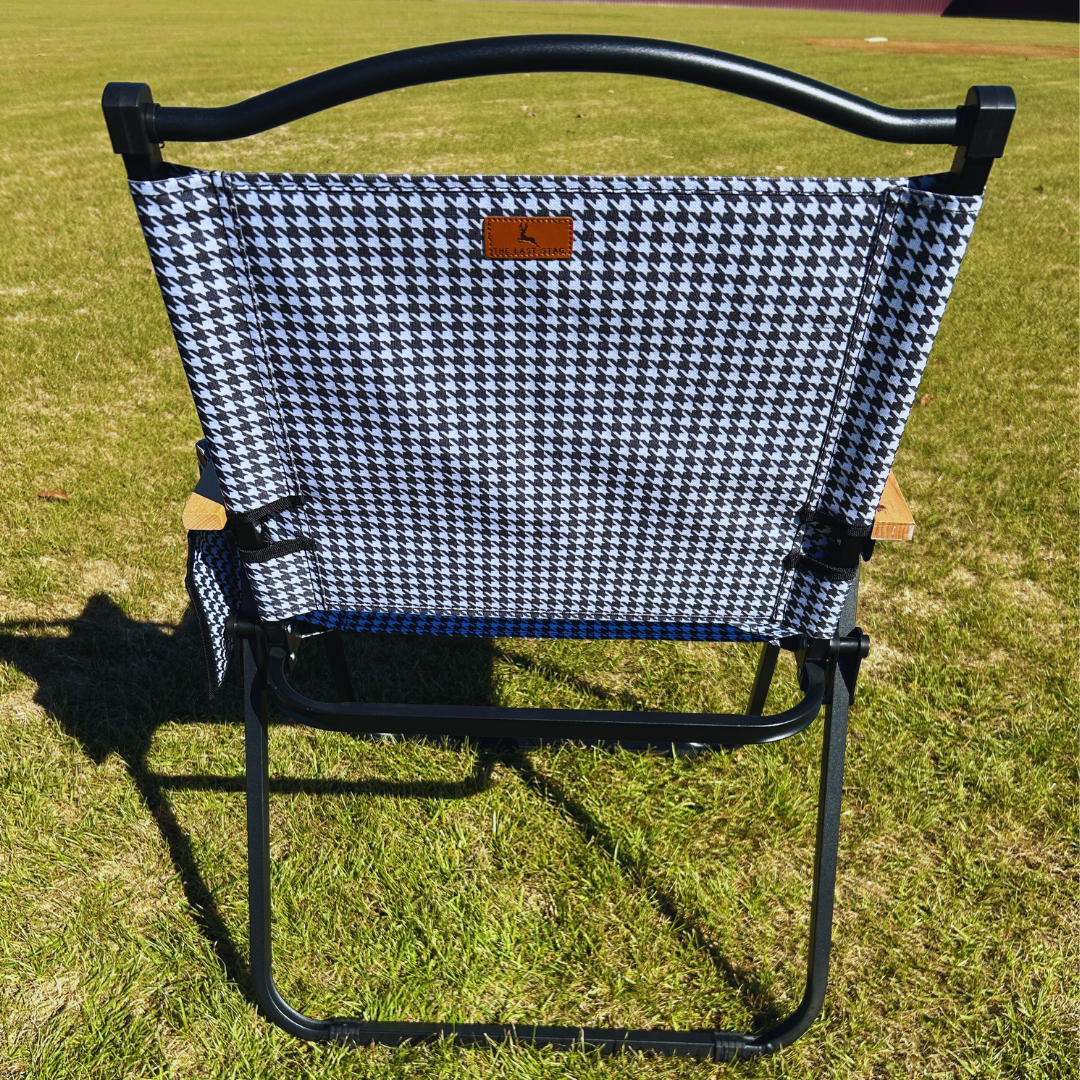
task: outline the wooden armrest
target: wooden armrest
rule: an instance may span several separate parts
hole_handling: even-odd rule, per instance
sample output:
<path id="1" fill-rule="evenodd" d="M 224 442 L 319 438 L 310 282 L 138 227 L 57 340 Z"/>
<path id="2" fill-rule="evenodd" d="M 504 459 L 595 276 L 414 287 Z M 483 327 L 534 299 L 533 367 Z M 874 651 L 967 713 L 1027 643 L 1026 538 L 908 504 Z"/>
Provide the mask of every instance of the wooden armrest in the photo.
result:
<path id="1" fill-rule="evenodd" d="M 909 541 L 913 539 L 915 524 L 909 508 L 891 471 L 890 472 L 875 515 L 872 538 L 876 540 L 896 540 Z"/>
<path id="2" fill-rule="evenodd" d="M 226 511 L 224 506 L 220 503 L 212 501 L 197 493 L 193 492 L 189 497 L 183 511 L 182 520 L 185 529 L 191 531 L 218 531 L 224 529 L 226 524 Z"/>
<path id="3" fill-rule="evenodd" d="M 891 470 L 875 516 L 872 539 L 909 541 L 913 539 L 915 523 L 908 506 Z M 183 512 L 182 521 L 186 530 L 217 531 L 224 529 L 226 524 L 226 511 L 224 506 L 193 492 L 188 499 Z"/>

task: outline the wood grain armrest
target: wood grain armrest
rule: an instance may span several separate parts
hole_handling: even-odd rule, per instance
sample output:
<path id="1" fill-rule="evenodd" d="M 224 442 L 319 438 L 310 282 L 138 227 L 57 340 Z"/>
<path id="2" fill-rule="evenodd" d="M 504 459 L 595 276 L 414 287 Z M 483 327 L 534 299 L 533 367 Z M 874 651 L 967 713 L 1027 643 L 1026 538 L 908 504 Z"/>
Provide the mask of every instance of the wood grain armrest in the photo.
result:
<path id="1" fill-rule="evenodd" d="M 872 538 L 876 540 L 894 540 L 909 541 L 913 539 L 915 524 L 909 508 L 891 471 L 890 472 L 875 516 Z M 186 530 L 219 531 L 226 527 L 226 511 L 224 506 L 194 492 L 188 498 L 183 512 L 182 521 Z"/>
<path id="2" fill-rule="evenodd" d="M 225 528 L 226 522 L 226 509 L 221 503 L 215 502 L 193 491 L 189 497 L 183 511 L 182 520 L 185 529 L 191 531 L 219 531 Z"/>
<path id="3" fill-rule="evenodd" d="M 913 539 L 915 523 L 908 506 L 892 472 L 890 470 L 875 516 L 872 534 L 874 540 L 894 540 L 909 541 Z"/>

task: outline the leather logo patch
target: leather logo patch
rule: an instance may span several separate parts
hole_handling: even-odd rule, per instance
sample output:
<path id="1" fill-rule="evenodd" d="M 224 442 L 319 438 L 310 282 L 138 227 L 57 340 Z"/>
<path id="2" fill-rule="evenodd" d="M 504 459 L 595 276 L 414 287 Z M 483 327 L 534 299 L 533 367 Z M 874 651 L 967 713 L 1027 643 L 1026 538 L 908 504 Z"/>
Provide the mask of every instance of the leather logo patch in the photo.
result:
<path id="1" fill-rule="evenodd" d="M 483 229 L 484 257 L 492 259 L 567 259 L 572 256 L 573 238 L 573 219 L 565 217 L 485 217 Z"/>

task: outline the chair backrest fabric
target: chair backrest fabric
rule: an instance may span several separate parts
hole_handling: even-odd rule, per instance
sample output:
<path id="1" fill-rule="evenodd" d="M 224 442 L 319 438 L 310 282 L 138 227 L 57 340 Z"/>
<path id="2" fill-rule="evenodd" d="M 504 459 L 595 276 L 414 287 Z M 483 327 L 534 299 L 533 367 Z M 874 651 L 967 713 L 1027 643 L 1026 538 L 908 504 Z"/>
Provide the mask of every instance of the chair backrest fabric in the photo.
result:
<path id="1" fill-rule="evenodd" d="M 501 635 L 766 640 L 833 633 L 847 586 L 828 566 L 838 537 L 867 534 L 982 199 L 934 194 L 925 180 L 665 177 L 289 175 L 190 172 L 130 186 L 229 514 L 256 523 L 265 548 L 238 556 L 264 619 L 302 618 L 321 626 Z M 530 261 L 485 258 L 481 230 L 487 216 L 571 217 L 573 257 Z"/>

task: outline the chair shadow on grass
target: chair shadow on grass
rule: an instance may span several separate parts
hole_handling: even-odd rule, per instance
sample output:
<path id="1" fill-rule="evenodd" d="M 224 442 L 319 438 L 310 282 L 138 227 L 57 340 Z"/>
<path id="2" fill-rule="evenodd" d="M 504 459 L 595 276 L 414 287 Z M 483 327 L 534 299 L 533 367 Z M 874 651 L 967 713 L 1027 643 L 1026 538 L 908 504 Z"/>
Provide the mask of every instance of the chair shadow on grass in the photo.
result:
<path id="1" fill-rule="evenodd" d="M 156 729 L 167 723 L 242 723 L 239 692 L 227 688 L 214 703 L 207 703 L 204 665 L 196 620 L 189 607 L 178 626 L 132 620 L 107 594 L 92 596 L 79 617 L 51 622 L 8 622 L 0 631 L 0 658 L 37 683 L 36 703 L 51 713 L 94 763 L 101 764 L 114 752 L 122 759 L 166 845 L 196 925 L 222 965 L 226 975 L 252 1004 L 256 1003 L 248 969 L 197 863 L 189 835 L 177 819 L 167 794 L 172 790 L 244 791 L 244 776 L 166 775 L 154 772 L 146 760 Z M 271 778 L 271 794 L 345 794 L 446 799 L 465 798 L 488 789 L 497 762 L 514 771 L 530 791 L 561 813 L 579 832 L 625 872 L 680 937 L 703 952 L 730 988 L 738 993 L 759 1031 L 777 1022 L 783 1014 L 766 983 L 753 972 L 733 965 L 710 939 L 705 914 L 688 909 L 619 843 L 616 834 L 552 777 L 538 769 L 528 752 L 513 744 L 487 741 L 478 746 L 473 771 L 459 781 L 410 781 Z M 350 643 L 352 675 L 358 700 L 485 704 L 494 701 L 494 661 L 508 657 L 489 639 L 428 637 L 420 635 L 361 635 Z M 297 672 L 298 686 L 332 700 L 330 673 L 316 643 L 308 643 Z M 606 700 L 610 692 L 574 679 L 578 687 Z M 613 706 L 632 709 L 634 702 L 618 700 Z M 559 675 L 536 663 L 537 674 Z M 514 664 L 535 662 L 514 654 Z M 272 713 L 271 723 L 291 723 Z"/>

